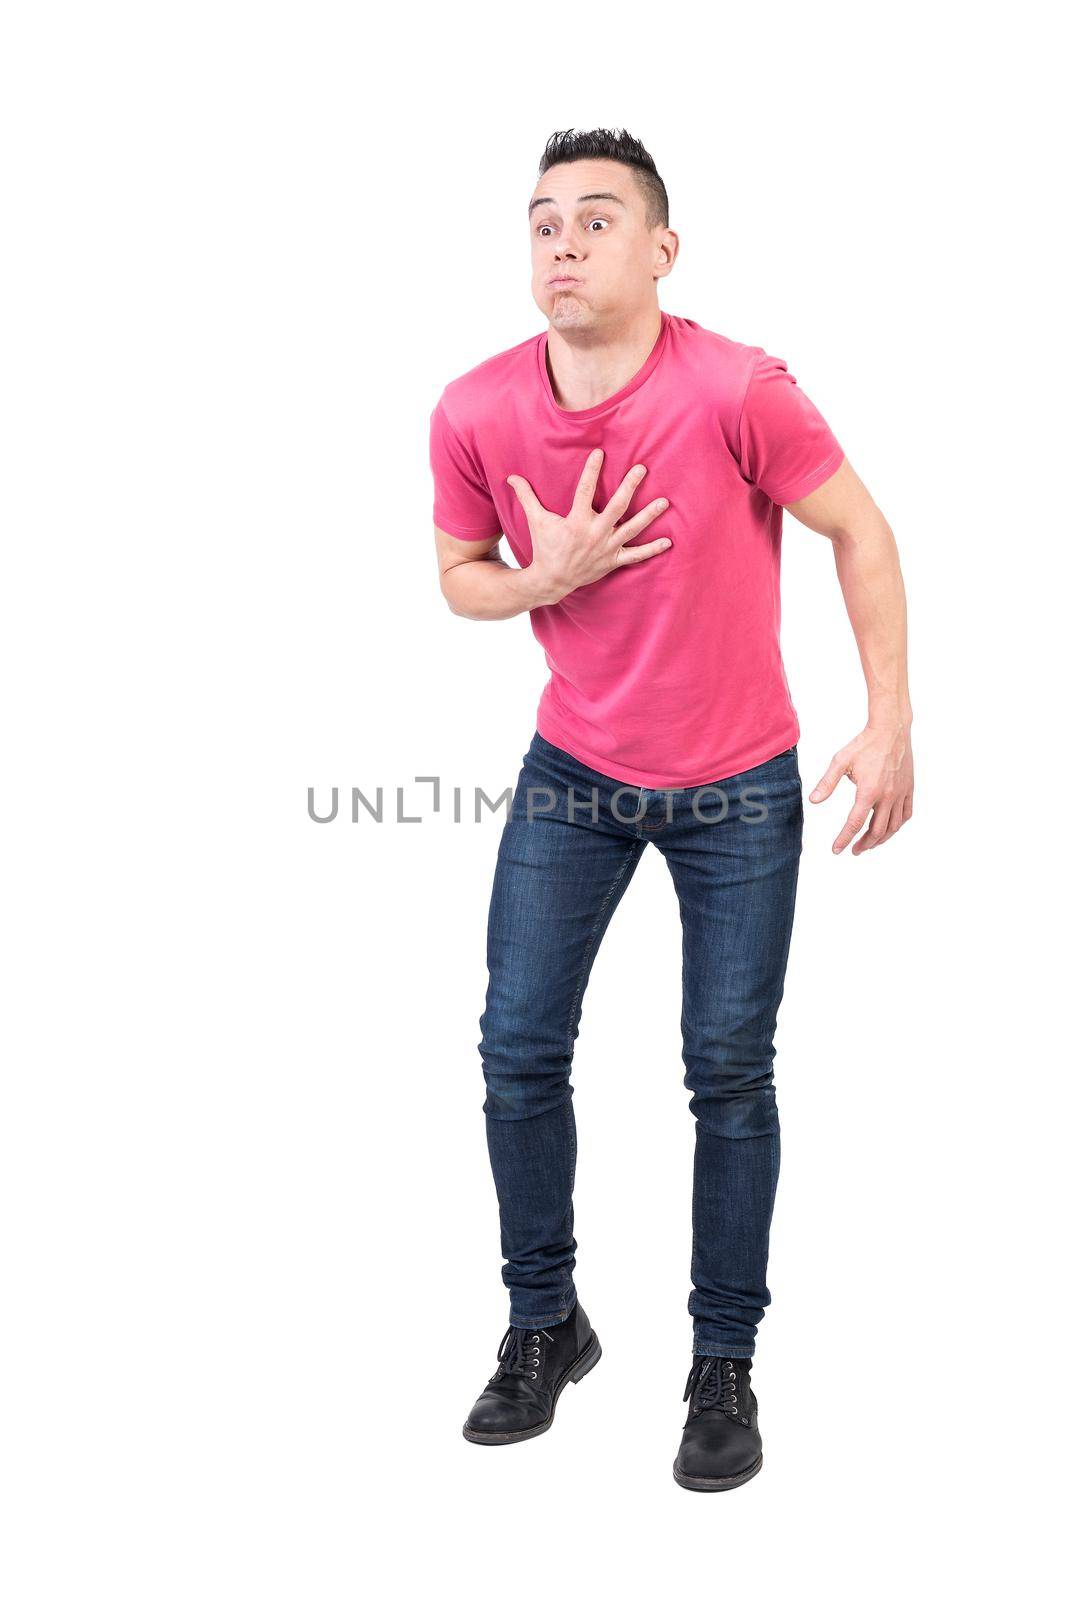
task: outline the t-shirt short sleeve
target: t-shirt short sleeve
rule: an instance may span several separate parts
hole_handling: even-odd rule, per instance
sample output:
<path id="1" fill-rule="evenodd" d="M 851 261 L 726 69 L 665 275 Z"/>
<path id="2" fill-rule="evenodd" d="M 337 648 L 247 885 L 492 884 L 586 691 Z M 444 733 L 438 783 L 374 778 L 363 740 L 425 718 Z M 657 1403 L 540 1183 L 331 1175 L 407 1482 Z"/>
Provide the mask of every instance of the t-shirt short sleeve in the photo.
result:
<path id="1" fill-rule="evenodd" d="M 783 361 L 761 351 L 749 379 L 739 418 L 739 460 L 743 475 L 777 505 L 791 504 L 817 489 L 844 461 L 844 451 L 817 408 L 799 387 Z"/>
<path id="2" fill-rule="evenodd" d="M 443 401 L 439 400 L 431 415 L 429 432 L 430 462 L 434 485 L 433 522 L 447 533 L 461 539 L 476 540 L 494 537 L 502 532 L 492 497 L 476 462 L 446 416 Z"/>

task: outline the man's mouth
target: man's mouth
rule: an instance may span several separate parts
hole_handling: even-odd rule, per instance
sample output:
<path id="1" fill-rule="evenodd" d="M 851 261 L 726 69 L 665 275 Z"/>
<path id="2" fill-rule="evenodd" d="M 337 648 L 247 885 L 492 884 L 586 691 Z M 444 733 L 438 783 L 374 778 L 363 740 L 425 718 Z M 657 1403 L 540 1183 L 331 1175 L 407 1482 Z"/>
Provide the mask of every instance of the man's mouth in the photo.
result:
<path id="1" fill-rule="evenodd" d="M 553 288 L 564 288 L 578 284 L 580 280 L 576 278 L 568 276 L 558 276 L 549 280 L 548 287 Z"/>

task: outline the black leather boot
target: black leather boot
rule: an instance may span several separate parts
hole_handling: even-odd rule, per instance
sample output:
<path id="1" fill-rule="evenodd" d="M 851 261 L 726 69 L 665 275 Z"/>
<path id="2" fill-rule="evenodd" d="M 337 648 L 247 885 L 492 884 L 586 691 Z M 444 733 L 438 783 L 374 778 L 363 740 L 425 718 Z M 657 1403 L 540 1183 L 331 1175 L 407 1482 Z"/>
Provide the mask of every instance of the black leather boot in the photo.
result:
<path id="1" fill-rule="evenodd" d="M 751 1359 L 706 1356 L 695 1358 L 683 1398 L 691 1401 L 680 1447 L 673 1469 L 676 1482 L 688 1489 L 700 1491 L 728 1490 L 749 1480 L 762 1466 L 762 1442 L 757 1426 L 757 1402 L 750 1385 Z"/>
<path id="2" fill-rule="evenodd" d="M 603 1351 L 582 1307 L 577 1304 L 566 1322 L 536 1331 L 509 1326 L 498 1350 L 498 1369 L 471 1410 L 462 1432 L 470 1442 L 492 1445 L 508 1444 L 540 1435 L 551 1427 L 559 1394 L 567 1383 L 580 1381 L 597 1363 Z"/>

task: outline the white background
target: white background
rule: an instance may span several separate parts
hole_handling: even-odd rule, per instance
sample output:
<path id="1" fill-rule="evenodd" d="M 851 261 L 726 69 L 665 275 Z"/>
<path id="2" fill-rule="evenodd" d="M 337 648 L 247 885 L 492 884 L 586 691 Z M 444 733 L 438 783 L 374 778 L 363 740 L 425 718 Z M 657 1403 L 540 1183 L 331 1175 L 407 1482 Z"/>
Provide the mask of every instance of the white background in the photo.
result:
<path id="1" fill-rule="evenodd" d="M 190 4 L 12 7 L 3 42 L 4 905 L 8 1002 L 0 1159 L 5 1583 L 9 1596 L 331 1597 L 452 1585 L 474 1596 L 554 1592 L 885 1595 L 1048 1593 L 1063 1341 L 1059 1184 L 1063 1136 L 1058 871 L 1063 856 L 1062 339 L 1053 43 L 1039 6 L 452 8 Z M 665 179 L 682 250 L 663 307 L 786 358 L 895 527 L 908 591 L 917 778 L 914 821 L 874 853 L 831 857 L 852 786 L 807 814 L 794 944 L 777 1042 L 783 1165 L 756 1369 L 767 1465 L 748 1487 L 723 1497 L 682 1493 L 671 1480 L 687 1368 L 691 1119 L 681 1081 L 680 924 L 665 864 L 650 846 L 594 966 L 577 1049 L 579 1287 L 606 1352 L 592 1380 L 565 1394 L 552 1432 L 512 1450 L 475 1449 L 459 1433 L 507 1322 L 477 1056 L 487 902 L 502 819 L 313 825 L 305 791 L 406 786 L 429 773 L 468 796 L 515 782 L 546 668 L 525 619 L 481 626 L 450 614 L 436 586 L 426 437 L 429 413 L 445 382 L 545 326 L 531 298 L 525 208 L 552 130 L 623 125 L 646 141 Z M 826 541 L 785 519 L 783 655 L 801 718 L 805 794 L 866 716 L 863 681 Z"/>

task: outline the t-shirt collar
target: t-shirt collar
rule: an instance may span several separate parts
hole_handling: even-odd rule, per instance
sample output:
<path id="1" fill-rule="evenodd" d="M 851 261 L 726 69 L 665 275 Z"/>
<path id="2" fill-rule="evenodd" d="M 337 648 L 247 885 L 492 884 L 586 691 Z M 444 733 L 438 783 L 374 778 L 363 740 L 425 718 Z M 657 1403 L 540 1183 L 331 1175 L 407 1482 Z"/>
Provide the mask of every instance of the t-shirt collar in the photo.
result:
<path id="1" fill-rule="evenodd" d="M 547 350 L 548 330 L 543 331 L 536 341 L 536 358 L 542 389 L 553 412 L 563 420 L 584 421 L 597 416 L 615 406 L 645 383 L 659 363 L 665 348 L 670 314 L 661 309 L 661 326 L 656 342 L 642 366 L 625 386 L 595 406 L 579 410 L 565 409 L 558 404 L 553 393 L 547 366 Z"/>

